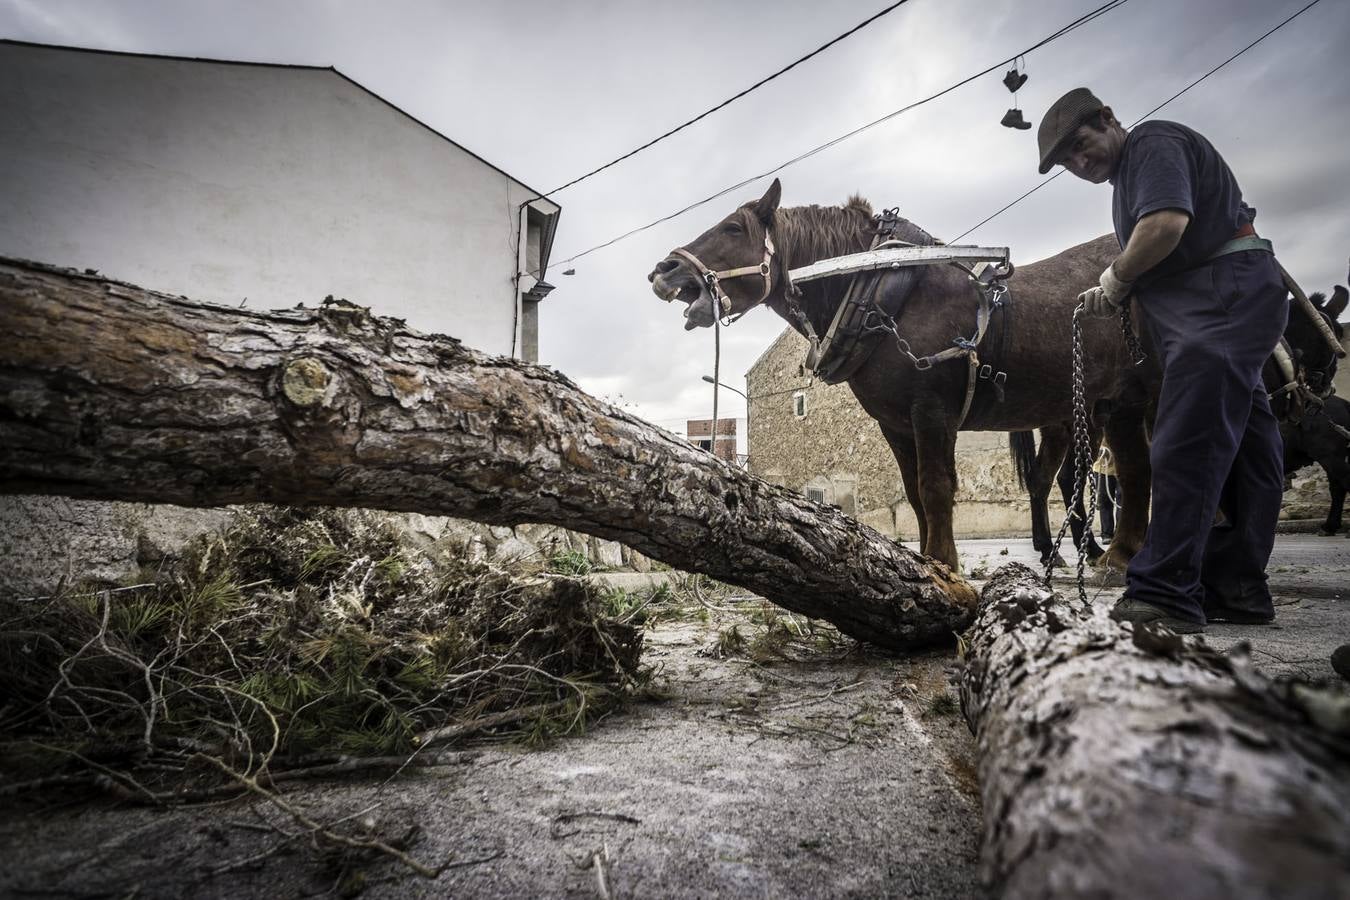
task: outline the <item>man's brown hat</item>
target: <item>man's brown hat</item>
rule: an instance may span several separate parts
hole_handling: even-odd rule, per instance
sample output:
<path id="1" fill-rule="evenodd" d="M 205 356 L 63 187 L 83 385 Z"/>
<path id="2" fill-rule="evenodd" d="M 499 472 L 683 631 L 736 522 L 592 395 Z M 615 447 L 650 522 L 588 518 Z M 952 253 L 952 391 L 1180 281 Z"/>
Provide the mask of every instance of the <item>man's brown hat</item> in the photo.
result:
<path id="1" fill-rule="evenodd" d="M 1065 143 L 1074 135 L 1078 128 L 1103 109 L 1104 105 L 1088 88 L 1081 87 L 1070 91 L 1058 99 L 1043 116 L 1038 129 L 1038 142 L 1040 153 L 1039 173 L 1045 174 L 1052 168 Z"/>

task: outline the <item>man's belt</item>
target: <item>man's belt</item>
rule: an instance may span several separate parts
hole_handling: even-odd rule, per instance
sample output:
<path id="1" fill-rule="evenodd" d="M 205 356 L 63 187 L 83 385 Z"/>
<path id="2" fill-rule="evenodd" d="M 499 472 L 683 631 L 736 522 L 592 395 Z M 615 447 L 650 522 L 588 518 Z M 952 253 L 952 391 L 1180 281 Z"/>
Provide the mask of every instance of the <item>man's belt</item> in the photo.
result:
<path id="1" fill-rule="evenodd" d="M 1207 262 L 1229 254 L 1251 250 L 1256 250 L 1273 254 L 1273 246 L 1270 240 L 1262 238 L 1254 234 L 1247 235 L 1233 238 L 1223 244 L 1205 260 Z"/>

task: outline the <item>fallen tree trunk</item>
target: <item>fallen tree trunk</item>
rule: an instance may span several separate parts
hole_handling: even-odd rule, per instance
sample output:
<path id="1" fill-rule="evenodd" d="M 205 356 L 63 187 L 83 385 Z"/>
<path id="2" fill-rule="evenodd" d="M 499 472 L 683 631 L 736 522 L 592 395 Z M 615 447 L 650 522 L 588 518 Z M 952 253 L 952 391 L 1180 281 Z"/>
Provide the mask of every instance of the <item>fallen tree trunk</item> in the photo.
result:
<path id="1" fill-rule="evenodd" d="M 1333 898 L 1350 896 L 1350 698 L 1292 683 L 1272 682 L 1249 667 L 1243 654 L 1224 656 L 1195 640 L 1184 641 L 1170 632 L 1128 628 L 1045 590 L 1039 577 L 1022 565 L 1001 567 L 986 587 L 967 645 L 961 687 L 963 711 L 978 740 L 985 826 L 981 875 L 1003 897 Z"/>
<path id="2" fill-rule="evenodd" d="M 464 517 L 491 524 L 548 523 L 619 541 L 658 560 L 747 588 L 793 611 L 831 621 L 849 635 L 897 650 L 946 640 L 971 619 L 976 594 L 961 578 L 837 511 L 752 476 L 586 393 L 555 370 L 476 352 L 450 338 L 424 335 L 340 300 L 315 309 L 262 312 L 196 303 L 71 270 L 0 260 L 0 404 L 0 492 L 211 506 L 249 502 L 364 507 Z"/>

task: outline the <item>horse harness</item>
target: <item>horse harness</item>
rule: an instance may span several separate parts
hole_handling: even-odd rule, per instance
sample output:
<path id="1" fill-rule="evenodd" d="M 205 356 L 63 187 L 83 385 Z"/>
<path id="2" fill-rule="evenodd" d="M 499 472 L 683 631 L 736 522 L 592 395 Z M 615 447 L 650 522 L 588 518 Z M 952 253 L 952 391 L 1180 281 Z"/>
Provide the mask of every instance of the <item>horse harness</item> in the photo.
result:
<path id="1" fill-rule="evenodd" d="M 882 337 L 891 336 L 902 353 L 922 372 L 940 363 L 964 357 L 969 365 L 966 391 L 957 427 L 964 423 L 972 407 L 979 381 L 991 382 L 999 402 L 1003 402 L 1007 373 L 996 364 L 1006 358 L 1010 336 L 1011 295 L 1004 280 L 1013 272 L 1005 257 L 1002 262 L 979 262 L 969 266 L 955 260 L 946 261 L 966 272 L 977 294 L 976 330 L 969 337 L 959 334 L 948 348 L 926 356 L 917 355 L 900 331 L 897 321 L 912 287 L 913 274 L 898 290 L 886 290 L 886 268 L 854 273 L 824 337 L 819 337 L 797 301 L 799 291 L 791 283 L 785 292 L 790 315 L 804 331 L 811 345 L 803 367 L 829 385 L 848 380 L 870 357 Z M 887 209 L 875 218 L 875 233 L 869 250 L 924 246 L 900 239 L 896 234 L 904 221 L 895 209 Z M 995 362 L 980 362 L 980 350 L 997 310 L 1004 311 L 1000 318 L 998 351 L 986 351 L 986 358 Z M 935 240 L 931 246 L 943 246 Z"/>
<path id="2" fill-rule="evenodd" d="M 683 247 L 674 249 L 671 254 L 680 256 L 690 262 L 696 269 L 707 286 L 716 305 L 715 315 L 719 318 L 730 315 L 732 301 L 722 288 L 720 282 L 726 279 L 758 274 L 763 278 L 764 285 L 761 295 L 750 308 L 763 302 L 768 296 L 772 289 L 771 263 L 776 250 L 772 238 L 770 229 L 766 228 L 764 238 L 764 258 L 760 264 L 717 271 L 711 269 L 692 253 Z M 729 319 L 733 322 L 740 318 L 744 313 Z"/>
<path id="3" fill-rule="evenodd" d="M 1288 398 L 1288 408 L 1276 416 L 1282 421 L 1294 426 L 1300 426 L 1305 418 L 1324 414 L 1325 401 L 1336 391 L 1328 371 L 1308 369 L 1298 362 L 1288 342 L 1282 337 L 1272 356 L 1283 383 L 1266 396 L 1272 404 L 1284 396 Z M 1343 438 L 1350 441 L 1350 431 L 1328 417 L 1327 424 Z"/>

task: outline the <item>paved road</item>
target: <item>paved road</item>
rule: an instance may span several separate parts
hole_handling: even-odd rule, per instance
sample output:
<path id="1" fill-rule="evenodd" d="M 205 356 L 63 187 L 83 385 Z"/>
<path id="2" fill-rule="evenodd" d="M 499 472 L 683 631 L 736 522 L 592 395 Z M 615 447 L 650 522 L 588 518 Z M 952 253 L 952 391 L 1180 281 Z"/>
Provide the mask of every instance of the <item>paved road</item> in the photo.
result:
<path id="1" fill-rule="evenodd" d="M 1350 539 L 1304 534 L 1280 534 L 1267 572 L 1278 609 L 1275 623 L 1267 626 L 1212 625 L 1204 638 L 1212 645 L 1225 650 L 1244 640 L 1250 643 L 1256 664 L 1272 673 L 1334 678 L 1329 662 L 1330 653 L 1341 644 L 1350 642 Z M 1038 557 L 1028 539 L 958 540 L 964 570 L 975 578 L 1012 560 L 1038 566 Z M 1120 581 L 1103 579 L 1089 568 L 1089 596 L 1099 603 L 1113 603 L 1121 592 Z M 1060 590 L 1073 590 L 1073 569 L 1059 571 L 1055 580 Z M 1073 565 L 1076 556 L 1067 545 L 1063 555 Z"/>
<path id="2" fill-rule="evenodd" d="M 1288 673 L 1319 677 L 1334 677 L 1328 658 L 1338 645 L 1350 642 L 1350 539 L 1343 536 L 1326 537 L 1308 534 L 1280 534 L 1268 570 L 1277 605 L 1277 622 L 1268 626 L 1214 625 L 1205 638 L 1216 647 L 1227 649 L 1242 640 L 1250 642 L 1257 663 L 1273 673 Z M 1039 568 L 1039 559 L 1028 538 L 958 540 L 963 570 L 977 583 L 1001 565 L 1015 561 Z M 636 591 L 672 578 L 679 573 L 655 572 L 651 573 L 606 573 L 595 576 L 611 584 Z M 1089 594 L 1096 602 L 1111 603 L 1121 594 L 1121 582 L 1089 570 Z M 1055 582 L 1061 590 L 1074 590 L 1074 569 L 1057 570 Z M 1076 554 L 1066 542 L 1063 554 L 1071 564 L 1076 563 Z M 917 544 L 907 542 L 906 546 L 917 551 Z"/>

